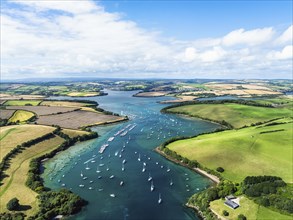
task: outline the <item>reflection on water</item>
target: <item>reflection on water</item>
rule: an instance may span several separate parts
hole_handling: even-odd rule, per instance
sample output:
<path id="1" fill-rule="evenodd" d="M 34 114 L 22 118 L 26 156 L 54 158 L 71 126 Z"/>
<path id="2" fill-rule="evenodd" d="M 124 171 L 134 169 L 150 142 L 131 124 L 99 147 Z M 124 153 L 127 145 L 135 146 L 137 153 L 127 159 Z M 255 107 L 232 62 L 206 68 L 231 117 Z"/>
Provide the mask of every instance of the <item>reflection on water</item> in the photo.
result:
<path id="1" fill-rule="evenodd" d="M 97 101 L 101 107 L 107 110 L 128 115 L 131 120 L 121 124 L 92 128 L 100 134 L 99 138 L 78 144 L 59 154 L 54 158 L 46 162 L 44 175 L 45 185 L 54 189 L 65 187 L 89 201 L 89 205 L 79 214 L 69 219 L 160 219 L 197 219 L 193 212 L 183 206 L 191 195 L 209 186 L 211 182 L 207 179 L 183 167 L 171 163 L 153 151 L 154 148 L 164 141 L 173 136 L 192 135 L 214 130 L 218 125 L 200 120 L 193 120 L 172 115 L 161 114 L 160 109 L 164 106 L 156 102 L 167 99 L 166 97 L 154 98 L 142 98 L 132 97 L 133 92 L 108 91 L 108 96 L 85 98 Z M 109 144 L 103 154 L 98 153 L 102 144 Z"/>

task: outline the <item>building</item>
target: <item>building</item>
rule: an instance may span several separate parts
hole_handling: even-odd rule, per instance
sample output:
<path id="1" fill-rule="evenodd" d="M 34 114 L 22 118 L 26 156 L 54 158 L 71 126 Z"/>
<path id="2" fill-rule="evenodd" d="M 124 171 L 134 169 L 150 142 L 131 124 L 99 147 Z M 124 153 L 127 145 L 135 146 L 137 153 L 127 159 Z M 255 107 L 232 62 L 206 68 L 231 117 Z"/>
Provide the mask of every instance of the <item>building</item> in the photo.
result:
<path id="1" fill-rule="evenodd" d="M 224 204 L 233 209 L 235 209 L 239 207 L 239 204 L 236 203 L 230 200 L 226 200 L 224 203 Z"/>

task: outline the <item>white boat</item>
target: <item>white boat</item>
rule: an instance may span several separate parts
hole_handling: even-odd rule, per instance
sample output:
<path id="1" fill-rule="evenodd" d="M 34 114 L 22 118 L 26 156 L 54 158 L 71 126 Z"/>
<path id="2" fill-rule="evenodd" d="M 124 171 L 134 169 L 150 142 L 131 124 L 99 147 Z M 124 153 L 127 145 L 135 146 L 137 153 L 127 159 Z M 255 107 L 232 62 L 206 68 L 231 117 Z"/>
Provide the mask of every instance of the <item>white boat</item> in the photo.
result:
<path id="1" fill-rule="evenodd" d="M 153 180 L 152 179 L 151 175 L 150 174 L 149 172 L 148 182 L 149 181 Z"/>
<path id="2" fill-rule="evenodd" d="M 102 164 L 99 164 L 100 167 L 104 166 L 104 164 L 100 163 Z"/>
<path id="3" fill-rule="evenodd" d="M 92 187 L 87 188 L 90 190 L 91 190 L 94 188 Z"/>
<path id="4" fill-rule="evenodd" d="M 145 170 L 145 165 L 143 165 L 142 173 L 143 172 L 145 172 L 146 168 Z"/>
<path id="5" fill-rule="evenodd" d="M 61 186 L 65 187 L 66 185 L 64 182 Z"/>
<path id="6" fill-rule="evenodd" d="M 88 177 L 83 177 L 83 180 L 86 180 L 87 178 Z"/>
<path id="7" fill-rule="evenodd" d="M 106 170 L 109 171 L 109 167 L 107 166 Z"/>
<path id="8" fill-rule="evenodd" d="M 173 182 L 171 178 L 170 185 L 171 187 L 173 184 Z"/>
<path id="9" fill-rule="evenodd" d="M 102 177 L 103 176 L 98 176 L 98 179 L 101 179 Z"/>
<path id="10" fill-rule="evenodd" d="M 125 164 L 126 162 L 125 158 L 122 163 Z"/>
<path id="11" fill-rule="evenodd" d="M 143 162 L 143 165 L 146 166 L 146 164 L 147 163 Z"/>
<path id="12" fill-rule="evenodd" d="M 161 194 L 159 194 L 158 204 L 161 204 L 162 203 Z"/>
<path id="13" fill-rule="evenodd" d="M 170 168 L 168 166 L 167 171 L 168 172 L 170 172 Z"/>
<path id="14" fill-rule="evenodd" d="M 83 177 L 84 176 L 81 170 L 80 176 Z"/>
<path id="15" fill-rule="evenodd" d="M 98 189 L 99 193 L 100 192 L 104 190 L 101 188 Z"/>
<path id="16" fill-rule="evenodd" d="M 122 180 L 120 183 L 120 185 L 121 187 L 124 183 Z"/>
<path id="17" fill-rule="evenodd" d="M 152 180 L 151 185 L 151 192 L 154 191 L 154 187 L 155 188 Z"/>
<path id="18" fill-rule="evenodd" d="M 118 151 L 116 151 L 115 154 L 116 157 L 118 155 Z"/>
<path id="19" fill-rule="evenodd" d="M 99 170 L 99 166 L 98 165 L 96 172 L 98 173 L 102 172 Z"/>
<path id="20" fill-rule="evenodd" d="M 122 171 L 126 170 L 125 169 L 124 164 L 122 164 Z"/>
<path id="21" fill-rule="evenodd" d="M 112 198 L 116 197 L 115 194 L 110 194 L 110 197 L 114 197 Z"/>
<path id="22" fill-rule="evenodd" d="M 80 184 L 79 187 L 82 188 L 85 186 L 82 184 Z"/>
<path id="23" fill-rule="evenodd" d="M 100 148 L 99 153 L 101 153 L 101 154 L 105 151 L 106 147 L 110 146 L 108 145 L 110 144 L 103 144 Z"/>
<path id="24" fill-rule="evenodd" d="M 115 137 L 111 137 L 107 140 L 110 142 L 113 141 Z"/>
<path id="25" fill-rule="evenodd" d="M 141 161 L 141 158 L 139 153 L 138 161 Z"/>
<path id="26" fill-rule="evenodd" d="M 108 178 L 112 179 L 116 176 L 112 175 Z"/>
<path id="27" fill-rule="evenodd" d="M 121 152 L 119 155 L 119 158 L 123 157 L 122 156 Z"/>
<path id="28" fill-rule="evenodd" d="M 87 165 L 85 169 L 88 170 L 91 168 L 88 166 L 88 162 Z"/>

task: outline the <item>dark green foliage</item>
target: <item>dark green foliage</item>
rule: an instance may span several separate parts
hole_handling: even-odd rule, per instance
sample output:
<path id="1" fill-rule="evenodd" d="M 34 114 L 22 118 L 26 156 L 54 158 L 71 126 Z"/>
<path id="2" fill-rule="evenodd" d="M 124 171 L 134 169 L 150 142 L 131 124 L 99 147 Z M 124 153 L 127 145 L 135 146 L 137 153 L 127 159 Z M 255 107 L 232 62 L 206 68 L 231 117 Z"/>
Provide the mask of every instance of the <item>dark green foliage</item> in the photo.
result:
<path id="1" fill-rule="evenodd" d="M 246 216 L 242 215 L 244 214 L 239 214 L 237 218 L 237 220 L 246 220 L 247 219 Z"/>
<path id="2" fill-rule="evenodd" d="M 20 205 L 19 204 L 19 200 L 16 198 L 11 199 L 9 202 L 8 202 L 6 206 L 8 210 L 12 211 L 17 210 L 18 210 L 18 209 Z"/>
<path id="3" fill-rule="evenodd" d="M 58 191 L 54 191 L 44 192 L 37 196 L 37 197 L 39 201 L 39 211 L 35 216 L 28 218 L 31 219 L 39 219 L 37 218 L 46 219 L 51 219 L 56 216 L 59 215 L 69 216 L 78 212 L 87 204 L 87 202 L 77 195 L 74 194 L 70 191 L 66 189 L 62 189 Z"/>
<path id="4" fill-rule="evenodd" d="M 223 210 L 223 215 L 225 216 L 229 216 L 229 212 L 225 210 Z"/>
<path id="5" fill-rule="evenodd" d="M 7 213 L 3 212 L 5 213 L 0 213 L 0 220 L 23 220 L 25 219 L 25 215 L 22 213 Z"/>
<path id="6" fill-rule="evenodd" d="M 220 167 L 219 167 L 215 169 L 217 170 L 217 171 L 221 173 L 224 172 L 224 168 Z"/>

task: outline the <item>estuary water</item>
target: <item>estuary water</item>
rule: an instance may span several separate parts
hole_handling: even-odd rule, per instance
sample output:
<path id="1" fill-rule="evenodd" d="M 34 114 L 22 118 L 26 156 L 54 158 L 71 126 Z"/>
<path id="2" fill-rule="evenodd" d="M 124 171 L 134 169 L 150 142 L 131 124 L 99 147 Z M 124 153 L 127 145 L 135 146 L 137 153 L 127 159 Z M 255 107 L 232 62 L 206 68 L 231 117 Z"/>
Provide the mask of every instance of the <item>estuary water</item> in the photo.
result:
<path id="1" fill-rule="evenodd" d="M 162 100 L 171 99 L 171 97 L 146 98 L 132 97 L 135 91 L 128 92 L 116 91 L 106 91 L 110 95 L 98 97 L 84 98 L 98 102 L 100 107 L 110 111 L 129 116 L 129 121 L 117 124 L 91 128 L 99 133 L 99 138 L 79 143 L 46 162 L 43 177 L 45 181 L 45 185 L 53 189 L 64 187 L 69 189 L 89 202 L 82 212 L 68 219 L 88 220 L 105 219 L 114 220 L 125 219 L 134 220 L 143 219 L 147 220 L 190 219 L 198 219 L 193 211 L 183 206 L 190 196 L 210 186 L 213 182 L 186 168 L 173 164 L 152 150 L 169 138 L 176 136 L 188 136 L 214 130 L 220 126 L 209 122 L 181 117 L 170 114 L 161 114 L 160 109 L 166 106 L 158 103 Z M 103 144 L 110 144 L 101 155 L 99 150 Z M 68 97 L 59 97 L 61 99 L 72 99 Z M 160 196 L 163 202 L 158 203 Z M 124 131 L 129 132 L 123 136 Z M 154 189 L 150 191 L 153 183 Z M 111 136 L 115 139 L 110 141 Z M 113 135 L 120 131 L 118 135 Z"/>

